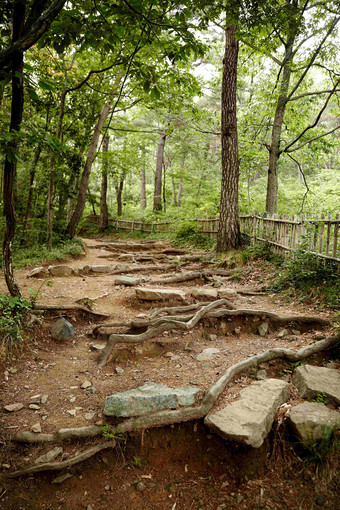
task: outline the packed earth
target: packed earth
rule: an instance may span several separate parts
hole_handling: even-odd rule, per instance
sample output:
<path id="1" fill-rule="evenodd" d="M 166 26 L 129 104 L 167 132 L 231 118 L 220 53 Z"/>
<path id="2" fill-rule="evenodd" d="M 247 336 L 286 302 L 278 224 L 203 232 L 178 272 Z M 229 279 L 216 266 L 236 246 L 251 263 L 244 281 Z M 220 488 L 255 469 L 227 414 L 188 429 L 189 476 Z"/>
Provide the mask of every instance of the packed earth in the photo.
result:
<path id="1" fill-rule="evenodd" d="M 272 274 L 255 264 L 228 268 L 212 253 L 180 250 L 163 241 L 124 241 L 117 239 L 84 239 L 85 255 L 59 265 L 25 268 L 15 274 L 25 296 L 34 290 L 35 308 L 29 330 L 30 342 L 23 350 L 1 355 L 1 451 L 0 508 L 8 510 L 51 509 L 79 510 L 130 509 L 205 509 L 288 509 L 339 508 L 338 451 L 319 464 L 306 456 L 306 443 L 311 451 L 326 430 L 335 431 L 339 425 L 339 353 L 334 348 L 339 340 L 332 321 L 332 312 L 293 302 L 269 290 Z M 5 283 L 0 281 L 0 292 L 6 292 Z"/>

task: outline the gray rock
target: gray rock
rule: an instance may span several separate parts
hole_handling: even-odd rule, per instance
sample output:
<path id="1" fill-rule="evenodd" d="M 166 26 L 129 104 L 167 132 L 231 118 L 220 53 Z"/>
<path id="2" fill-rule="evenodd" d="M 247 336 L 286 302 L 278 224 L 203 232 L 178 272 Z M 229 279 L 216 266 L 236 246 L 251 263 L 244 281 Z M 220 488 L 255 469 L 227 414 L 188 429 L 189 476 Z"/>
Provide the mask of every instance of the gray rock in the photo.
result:
<path id="1" fill-rule="evenodd" d="M 49 266 L 48 269 L 49 272 L 52 276 L 57 277 L 67 277 L 72 275 L 73 274 L 73 270 L 71 267 L 64 265 L 61 265 L 57 266 Z"/>
<path id="2" fill-rule="evenodd" d="M 90 349 L 92 350 L 99 351 L 104 349 L 105 347 L 105 345 L 103 344 L 90 344 Z"/>
<path id="3" fill-rule="evenodd" d="M 119 375 L 121 375 L 125 372 L 124 369 L 118 366 L 115 368 L 116 373 Z"/>
<path id="4" fill-rule="evenodd" d="M 240 399 L 225 406 L 222 410 L 213 412 L 205 417 L 205 424 L 224 438 L 244 443 L 256 448 L 262 445 L 271 428 L 273 422 L 274 414 L 277 408 L 288 399 L 289 391 L 289 386 L 286 382 L 275 379 L 268 379 L 264 381 L 257 381 L 252 384 L 240 392 Z"/>
<path id="5" fill-rule="evenodd" d="M 80 387 L 82 388 L 80 389 L 86 389 L 92 386 L 92 384 L 89 380 L 85 379 L 83 383 L 82 383 Z"/>
<path id="6" fill-rule="evenodd" d="M 66 320 L 67 319 L 61 318 L 54 323 L 54 324 L 51 329 L 51 335 L 54 339 L 59 341 L 68 339 L 73 337 L 74 335 L 74 329 L 71 323 Z"/>
<path id="7" fill-rule="evenodd" d="M 209 336 L 209 340 L 212 341 L 216 341 L 217 339 L 217 335 L 215 334 L 210 334 Z"/>
<path id="8" fill-rule="evenodd" d="M 115 394 L 107 397 L 104 407 L 104 414 L 107 416 L 118 416 L 122 417 L 139 416 L 155 411 L 163 409 L 171 409 L 191 405 L 195 403 L 195 394 L 199 391 L 197 388 L 185 387 L 170 388 L 162 384 L 158 384 L 151 382 L 145 384 L 139 388 Z"/>
<path id="9" fill-rule="evenodd" d="M 259 325 L 258 330 L 260 336 L 263 337 L 268 333 L 269 329 L 269 324 L 267 323 L 263 323 Z"/>
<path id="10" fill-rule="evenodd" d="M 53 480 L 52 483 L 55 484 L 61 484 L 65 481 L 73 476 L 73 475 L 69 473 L 64 473 L 66 474 L 61 475 Z"/>
<path id="11" fill-rule="evenodd" d="M 186 295 L 185 291 L 180 290 L 168 289 L 156 288 L 138 287 L 135 289 L 137 298 L 141 300 L 152 301 L 172 300 L 176 300 L 185 301 Z"/>
<path id="12" fill-rule="evenodd" d="M 338 405 L 340 404 L 340 371 L 336 369 L 331 369 L 323 367 L 318 367 L 310 365 L 303 365 L 296 368 L 294 371 L 292 380 L 298 389 L 301 397 L 310 400 L 321 394 L 324 394 L 329 402 L 332 402 Z"/>
<path id="13" fill-rule="evenodd" d="M 63 452 L 63 448 L 57 446 L 45 454 L 41 456 L 35 460 L 35 463 L 39 464 L 40 463 L 51 462 Z"/>
<path id="14" fill-rule="evenodd" d="M 31 430 L 35 433 L 41 433 L 41 427 L 40 423 L 35 424 L 33 425 Z"/>
<path id="15" fill-rule="evenodd" d="M 47 402 L 49 395 L 47 394 L 43 394 L 41 397 L 41 404 L 45 404 Z"/>
<path id="16" fill-rule="evenodd" d="M 218 293 L 216 289 L 206 288 L 196 288 L 191 291 L 191 293 L 194 298 L 201 299 L 217 299 L 218 295 Z"/>
<path id="17" fill-rule="evenodd" d="M 261 369 L 257 371 L 256 375 L 256 379 L 259 380 L 263 380 L 267 379 L 267 371 L 265 369 Z"/>
<path id="18" fill-rule="evenodd" d="M 24 405 L 21 403 L 15 403 L 11 404 L 4 406 L 4 409 L 8 412 L 15 412 L 20 410 L 24 408 Z"/>
<path id="19" fill-rule="evenodd" d="M 38 395 L 34 395 L 30 397 L 30 403 L 34 404 L 38 404 L 40 403 L 41 395 L 42 394 L 36 394 Z"/>
<path id="20" fill-rule="evenodd" d="M 29 407 L 29 409 L 34 410 L 40 410 L 40 406 L 36 404 L 30 404 Z"/>
<path id="21" fill-rule="evenodd" d="M 288 417 L 288 421 L 298 438 L 305 444 L 311 444 L 320 439 L 329 437 L 333 429 L 336 427 L 340 430 L 340 413 L 330 409 L 322 403 L 316 402 L 304 402 L 291 408 Z"/>
<path id="22" fill-rule="evenodd" d="M 40 266 L 42 267 L 35 268 L 29 272 L 28 276 L 26 277 L 30 278 L 35 277 L 39 278 L 40 277 L 44 277 L 49 275 L 49 272 L 47 268 Z"/>
<path id="23" fill-rule="evenodd" d="M 286 337 L 286 336 L 290 335 L 290 331 L 288 329 L 284 329 L 282 330 L 278 333 L 278 337 L 283 338 L 281 337 Z"/>
<path id="24" fill-rule="evenodd" d="M 93 266 L 92 267 L 92 272 L 99 273 L 107 273 L 109 274 L 113 272 L 114 271 L 114 267 L 113 266 L 103 265 L 95 265 Z"/>
<path id="25" fill-rule="evenodd" d="M 89 421 L 93 419 L 95 417 L 96 413 L 97 412 L 88 412 L 90 413 L 85 413 L 85 416 L 84 414 L 85 419 Z"/>
<path id="26" fill-rule="evenodd" d="M 214 358 L 220 351 L 219 349 L 215 348 L 205 348 L 201 353 L 197 355 L 195 359 L 198 361 L 202 362 L 204 361 L 208 361 Z"/>
<path id="27" fill-rule="evenodd" d="M 114 284 L 116 285 L 133 286 L 137 285 L 141 282 L 141 278 L 125 276 L 119 276 L 114 280 Z"/>
<path id="28" fill-rule="evenodd" d="M 140 492 L 143 492 L 146 488 L 145 484 L 142 482 L 138 482 L 136 485 L 136 490 Z"/>

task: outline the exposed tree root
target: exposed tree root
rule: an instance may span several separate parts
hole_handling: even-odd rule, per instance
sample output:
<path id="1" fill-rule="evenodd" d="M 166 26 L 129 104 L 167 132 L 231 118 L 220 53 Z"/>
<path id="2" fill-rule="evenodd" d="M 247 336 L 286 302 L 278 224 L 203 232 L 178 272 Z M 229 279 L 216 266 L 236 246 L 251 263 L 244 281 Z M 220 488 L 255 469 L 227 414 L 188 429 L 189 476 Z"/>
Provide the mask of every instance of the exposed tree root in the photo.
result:
<path id="1" fill-rule="evenodd" d="M 59 462 L 55 462 L 45 463 L 39 465 L 35 465 L 25 469 L 16 471 L 9 474 L 9 478 L 13 478 L 34 473 L 48 471 L 59 471 L 63 469 L 68 468 L 85 460 L 93 456 L 97 453 L 103 450 L 108 448 L 112 448 L 116 446 L 116 441 L 111 441 L 106 443 L 95 446 L 71 458 L 64 461 Z"/>
<path id="2" fill-rule="evenodd" d="M 35 304 L 32 312 L 33 314 L 35 310 L 42 311 L 80 311 L 85 313 L 85 314 L 94 316 L 99 318 L 108 317 L 108 315 L 103 313 L 95 312 L 86 307 L 79 305 L 74 304 L 68 305 L 49 305 Z"/>
<path id="3" fill-rule="evenodd" d="M 195 326 L 199 320 L 214 308 L 227 304 L 226 300 L 221 299 L 208 304 L 196 312 L 197 313 L 186 322 L 183 321 L 183 317 L 176 316 L 173 318 L 171 317 L 155 319 L 150 328 L 145 332 L 138 335 L 118 334 L 111 334 L 99 358 L 99 367 L 101 368 L 106 364 L 115 345 L 118 343 L 139 344 L 156 336 L 162 332 L 171 329 L 180 329 L 189 330 Z"/>
<path id="4" fill-rule="evenodd" d="M 277 359 L 284 359 L 293 362 L 302 361 L 310 356 L 335 347 L 340 343 L 340 334 L 337 335 L 332 336 L 296 351 L 284 348 L 274 348 L 241 361 L 229 367 L 217 381 L 208 389 L 199 405 L 192 407 L 184 407 L 180 409 L 172 410 L 165 410 L 134 418 L 129 419 L 111 428 L 110 433 L 121 432 L 129 432 L 153 427 L 157 427 L 202 418 L 208 414 L 221 394 L 234 377 L 245 370 L 256 367 L 260 364 Z M 48 442 L 52 442 L 51 437 L 56 442 L 66 438 L 79 437 L 91 437 L 98 436 L 102 433 L 100 427 L 89 426 L 78 429 L 61 429 L 55 434 L 48 434 L 40 435 L 39 443 Z M 20 432 L 10 438 L 14 441 L 33 443 L 37 443 L 38 435 L 27 432 Z M 15 472 L 8 476 L 14 477 L 39 471 L 41 466 L 55 465 L 59 466 L 64 463 L 51 463 Z M 69 466 L 64 465 L 56 469 L 62 469 Z M 79 455 L 83 455 L 94 450 L 92 449 Z M 112 444 L 108 443 L 106 447 L 112 447 Z M 104 448 L 106 445 L 99 445 Z M 97 452 L 93 452 L 90 456 Z M 83 457 L 79 462 L 85 458 Z"/>
<path id="5" fill-rule="evenodd" d="M 188 273 L 180 274 L 175 276 L 169 275 L 163 275 L 161 278 L 153 279 L 151 283 L 156 284 L 165 284 L 180 283 L 197 279 L 204 279 L 210 281 L 212 276 L 228 276 L 243 272 L 243 270 L 234 270 L 211 269 L 207 270 L 201 270 L 195 271 Z"/>
<path id="6" fill-rule="evenodd" d="M 115 270 L 110 273 L 111 275 L 124 274 L 133 273 L 147 271 L 147 272 L 154 271 L 165 271 L 176 270 L 182 265 L 169 264 L 165 265 L 159 264 L 155 264 L 157 265 L 146 265 L 134 266 L 136 267 L 130 266 L 129 268 L 121 270 Z"/>

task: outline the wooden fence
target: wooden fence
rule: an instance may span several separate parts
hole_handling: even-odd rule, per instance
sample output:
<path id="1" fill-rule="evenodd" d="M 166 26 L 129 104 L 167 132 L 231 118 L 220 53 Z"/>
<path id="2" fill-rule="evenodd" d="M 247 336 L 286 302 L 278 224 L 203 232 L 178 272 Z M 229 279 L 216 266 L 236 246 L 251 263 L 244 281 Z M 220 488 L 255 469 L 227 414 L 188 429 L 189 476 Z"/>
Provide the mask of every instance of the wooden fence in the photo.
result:
<path id="1" fill-rule="evenodd" d="M 263 241 L 267 242 L 274 247 L 277 252 L 286 256 L 291 251 L 300 246 L 309 252 L 317 255 L 323 258 L 340 262 L 340 234 L 339 236 L 340 215 L 338 214 L 334 217 L 322 215 L 319 219 L 307 218 L 303 215 L 293 215 L 291 219 L 286 215 L 279 216 L 275 215 L 265 217 L 257 214 L 253 215 L 240 215 L 240 224 L 241 232 L 251 238 L 252 242 L 259 241 Z M 213 238 L 217 237 L 219 218 L 215 217 L 213 218 L 198 218 L 197 222 L 199 230 Z"/>
<path id="2" fill-rule="evenodd" d="M 340 237 L 339 233 L 340 217 L 339 213 L 333 219 L 329 216 L 322 215 L 319 219 L 306 218 L 305 215 L 293 215 L 291 219 L 286 215 L 279 216 L 275 215 L 265 217 L 257 214 L 240 216 L 240 224 L 241 232 L 251 238 L 252 242 L 261 241 L 267 242 L 272 245 L 275 251 L 284 256 L 288 256 L 290 252 L 300 246 L 309 252 L 330 260 L 340 262 Z M 114 227 L 118 230 L 147 232 L 151 233 L 173 231 L 179 222 L 175 221 L 163 222 L 147 222 L 132 220 L 109 218 L 109 225 Z M 219 217 L 197 218 L 196 220 L 199 231 L 213 238 L 217 237 Z M 99 224 L 99 216 L 91 215 L 86 218 L 93 223 Z"/>

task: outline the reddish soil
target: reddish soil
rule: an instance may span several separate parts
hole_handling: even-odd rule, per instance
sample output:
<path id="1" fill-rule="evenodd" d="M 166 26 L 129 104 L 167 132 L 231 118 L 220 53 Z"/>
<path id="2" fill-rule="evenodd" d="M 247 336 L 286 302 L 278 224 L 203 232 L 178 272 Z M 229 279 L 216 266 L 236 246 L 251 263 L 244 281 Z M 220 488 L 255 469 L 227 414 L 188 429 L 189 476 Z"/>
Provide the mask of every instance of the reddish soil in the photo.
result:
<path id="1" fill-rule="evenodd" d="M 43 433 L 55 432 L 60 428 L 85 426 L 91 424 L 102 425 L 108 421 L 102 414 L 103 403 L 108 395 L 137 387 L 149 381 L 175 386 L 197 385 L 201 391 L 199 396 L 232 364 L 272 347 L 282 346 L 297 349 L 314 342 L 319 332 L 299 327 L 300 333 L 281 338 L 272 330 L 265 338 L 256 334 L 260 320 L 204 320 L 188 333 L 165 333 L 143 345 L 117 349 L 113 360 L 100 371 L 97 366 L 98 352 L 91 349 L 91 344 L 104 343 L 107 334 L 95 339 L 88 336 L 95 322 L 74 312 L 64 314 L 76 328 L 73 340 L 57 343 L 50 336 L 51 325 L 61 313 L 53 313 L 31 331 L 32 341 L 26 349 L 3 361 L 0 401 L 0 407 L 20 401 L 25 405 L 20 411 L 0 414 L 2 477 L 0 481 L 0 509 L 58 509 L 77 510 L 92 505 L 93 510 L 116 509 L 219 509 L 236 507 L 242 509 L 278 509 L 293 508 L 305 510 L 321 506 L 332 509 L 339 508 L 335 472 L 336 464 L 330 464 L 316 472 L 314 465 L 302 463 L 298 450 L 283 439 L 283 427 L 274 430 L 260 450 L 231 444 L 210 433 L 201 422 L 176 425 L 129 435 L 113 450 L 107 450 L 69 470 L 72 477 L 58 485 L 50 483 L 61 473 L 35 474 L 15 480 L 6 479 L 6 473 L 32 465 L 38 456 L 50 450 L 53 445 L 26 446 L 9 442 L 10 435 L 19 430 L 29 430 L 39 421 Z M 132 287 L 115 287 L 115 276 L 106 274 L 53 278 L 53 287 L 46 286 L 43 279 L 27 279 L 28 268 L 16 272 L 17 280 L 26 296 L 30 287 L 39 292 L 39 303 L 69 305 L 84 297 L 95 299 L 94 310 L 110 315 L 109 321 L 123 322 L 149 312 L 160 305 L 139 302 Z M 312 307 L 287 302 L 279 295 L 271 294 L 266 296 L 236 297 L 232 301 L 237 307 L 273 311 L 283 316 L 303 314 L 329 316 L 330 312 L 315 312 Z M 67 262 L 70 267 L 100 264 L 130 264 L 117 259 L 118 255 L 99 247 L 101 241 L 86 239 L 86 254 L 84 258 Z M 239 280 L 226 280 L 224 286 L 235 290 L 265 285 L 271 281 L 271 275 L 256 265 L 250 267 Z M 255 372 L 248 371 L 240 376 L 224 392 L 216 405 L 238 397 L 238 391 L 254 380 Z M 291 368 L 287 362 L 272 362 L 264 365 L 269 376 L 290 378 Z M 64 444 L 63 458 L 68 458 L 89 446 L 89 441 Z M 211 362 L 198 362 L 195 358 L 205 347 L 216 347 L 221 351 Z M 35 410 L 29 408 L 31 396 L 48 393 L 48 399 Z M 79 388 L 86 378 L 92 383 L 89 390 Z M 156 249 L 146 252 L 158 256 L 164 245 L 159 245 Z M 5 292 L 5 282 L 0 280 L 0 292 Z M 176 288 L 189 289 L 189 285 L 179 284 Z M 299 398 L 293 390 L 291 403 Z M 118 366 L 125 371 L 121 374 L 115 373 Z M 68 411 L 75 409 L 77 413 L 72 417 Z M 199 264 L 191 264 L 190 269 L 198 268 Z M 158 273 L 150 273 L 144 276 L 153 277 Z"/>

